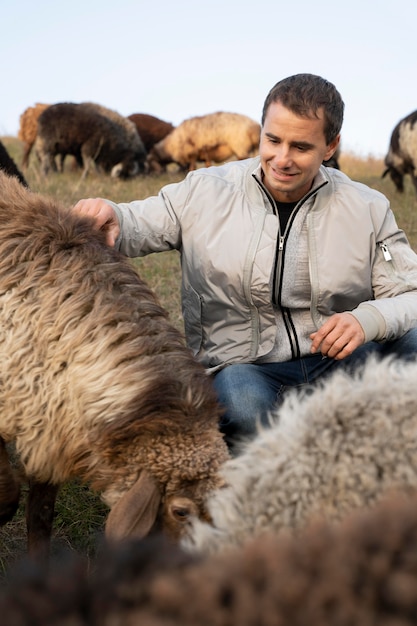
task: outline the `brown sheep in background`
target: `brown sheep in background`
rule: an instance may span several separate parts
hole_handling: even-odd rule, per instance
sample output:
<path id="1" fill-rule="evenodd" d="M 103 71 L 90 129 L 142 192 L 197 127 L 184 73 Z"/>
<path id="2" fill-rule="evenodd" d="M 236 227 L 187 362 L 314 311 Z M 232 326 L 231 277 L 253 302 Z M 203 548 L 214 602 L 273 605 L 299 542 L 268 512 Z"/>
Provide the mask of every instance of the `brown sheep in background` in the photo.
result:
<path id="1" fill-rule="evenodd" d="M 208 492 L 220 484 L 219 468 L 228 457 L 227 447 L 218 429 L 220 411 L 214 390 L 204 369 L 191 355 L 180 332 L 174 328 L 154 294 L 140 278 L 129 259 L 105 244 L 104 234 L 94 230 L 91 220 L 78 216 L 52 200 L 28 191 L 13 178 L 0 173 L 0 469 L 0 522 L 11 520 L 18 503 L 18 489 L 4 444 L 13 443 L 29 485 L 28 533 L 30 553 L 44 552 L 51 530 L 54 499 L 60 483 L 77 477 L 100 494 L 110 509 L 105 532 L 114 539 L 132 535 L 142 536 L 159 527 L 175 540 L 183 533 L 190 513 L 205 517 L 204 503 Z"/>
<path id="2" fill-rule="evenodd" d="M 237 113 L 218 112 L 210 114 L 189 118 L 176 127 L 172 132 L 154 146 L 148 155 L 147 163 L 150 171 L 160 171 L 161 167 L 172 162 L 179 164 L 183 169 L 194 170 L 198 161 L 204 161 L 207 167 L 213 162 L 221 162 L 232 157 L 243 159 L 250 157 L 258 150 L 260 135 L 260 124 L 248 117 Z"/>
<path id="3" fill-rule="evenodd" d="M 130 541 L 103 549 L 92 573 L 88 574 L 86 563 L 73 555 L 47 573 L 23 562 L 0 593 L 0 613 L 5 624 L 34 624 L 92 626 L 135 626 L 142 624 L 149 626 L 317 626 L 416 626 L 417 616 L 417 495 L 408 500 L 393 493 L 372 510 L 357 511 L 340 525 L 312 521 L 295 536 L 265 536 L 249 542 L 239 549 L 206 559 L 193 559 L 157 536 L 140 541 Z"/>
<path id="4" fill-rule="evenodd" d="M 37 136 L 37 124 L 40 114 L 50 105 L 42 103 L 37 103 L 33 106 L 29 107 L 20 115 L 18 137 L 23 143 L 23 156 L 21 164 L 23 168 L 27 168 L 29 161 L 29 157 Z"/>
<path id="5" fill-rule="evenodd" d="M 141 138 L 144 144 L 146 151 L 149 152 L 154 144 L 158 142 L 168 135 L 175 127 L 169 122 L 164 121 L 152 115 L 141 113 L 135 113 L 128 116 L 128 119 L 134 123 Z"/>

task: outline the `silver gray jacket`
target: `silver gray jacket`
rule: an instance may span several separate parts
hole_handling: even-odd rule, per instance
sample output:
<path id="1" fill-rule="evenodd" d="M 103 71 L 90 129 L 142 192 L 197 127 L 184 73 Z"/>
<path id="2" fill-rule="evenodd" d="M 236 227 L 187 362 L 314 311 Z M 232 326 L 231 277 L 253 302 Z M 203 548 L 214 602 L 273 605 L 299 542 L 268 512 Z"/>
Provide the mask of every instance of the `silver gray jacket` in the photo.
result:
<path id="1" fill-rule="evenodd" d="M 121 233 L 116 245 L 126 256 L 135 257 L 172 249 L 180 250 L 182 267 L 182 306 L 187 344 L 207 368 L 217 368 L 229 363 L 268 360 L 269 353 L 283 360 L 308 354 L 309 333 L 336 312 L 350 311 L 361 323 L 367 340 L 386 340 L 398 337 L 417 324 L 417 256 L 411 248 L 403 231 L 399 229 L 386 196 L 350 179 L 337 169 L 321 167 L 311 190 L 297 205 L 285 233 L 281 233 L 273 201 L 262 184 L 259 157 L 191 172 L 182 182 L 164 186 L 158 195 L 145 200 L 113 205 L 120 219 Z M 272 281 L 286 281 L 295 286 L 302 267 L 309 278 L 304 283 L 306 310 L 299 316 L 294 309 L 294 320 L 287 327 L 301 340 L 294 342 L 281 331 L 277 334 L 281 301 L 272 302 L 272 293 L 281 291 Z M 291 321 L 291 296 L 284 308 Z M 306 251 L 304 265 L 297 253 L 304 247 Z"/>

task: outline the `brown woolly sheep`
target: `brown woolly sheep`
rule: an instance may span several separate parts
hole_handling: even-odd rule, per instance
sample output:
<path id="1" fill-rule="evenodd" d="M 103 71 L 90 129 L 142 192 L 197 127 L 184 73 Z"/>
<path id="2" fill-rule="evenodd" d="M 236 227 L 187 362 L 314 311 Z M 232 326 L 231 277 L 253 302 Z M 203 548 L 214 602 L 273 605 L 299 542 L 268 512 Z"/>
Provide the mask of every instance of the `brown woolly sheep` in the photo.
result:
<path id="1" fill-rule="evenodd" d="M 339 525 L 312 521 L 295 536 L 264 536 L 230 552 L 205 559 L 193 560 L 157 537 L 123 543 L 103 551 L 90 576 L 82 559 L 75 558 L 54 567 L 48 575 L 23 563 L 0 594 L 0 610 L 4 623 L 93 626 L 135 626 L 139 624 L 150 626 L 223 626 L 346 626 L 413 626 L 417 620 L 417 502 L 415 494 L 408 502 L 404 497 L 392 494 L 372 510 L 358 511 Z"/>
<path id="2" fill-rule="evenodd" d="M 397 190 L 401 193 L 404 191 L 404 175 L 410 174 L 415 191 L 417 192 L 417 111 L 414 111 L 398 122 L 391 134 L 389 149 L 385 159 L 386 168 L 382 175 L 384 177 L 389 174 Z"/>
<path id="3" fill-rule="evenodd" d="M 0 170 L 1 170 L 10 176 L 16 177 L 23 186 L 28 187 L 27 182 L 22 173 L 21 173 L 12 157 L 10 155 L 3 143 L 0 140 Z"/>
<path id="4" fill-rule="evenodd" d="M 142 536 L 159 527 L 176 540 L 181 534 L 190 513 L 205 517 L 204 502 L 208 491 L 222 483 L 218 479 L 219 466 L 228 458 L 227 448 L 218 429 L 219 409 L 215 393 L 203 367 L 194 360 L 179 331 L 172 326 L 154 294 L 140 278 L 129 260 L 105 244 L 104 234 L 95 231 L 90 220 L 78 216 L 49 199 L 25 190 L 16 180 L 0 173 L 0 442 L 0 519 L 3 523 L 12 516 L 17 504 L 18 490 L 3 442 L 13 442 L 30 487 L 28 515 L 29 548 L 34 554 L 50 536 L 52 519 L 51 510 L 59 484 L 77 477 L 99 493 L 111 510 L 106 523 L 106 535 L 116 539 L 132 535 Z"/>
<path id="5" fill-rule="evenodd" d="M 171 132 L 175 127 L 169 122 L 164 121 L 152 115 L 141 113 L 135 113 L 128 116 L 128 119 L 134 123 L 139 134 L 144 144 L 146 150 L 148 153 L 155 143 L 159 142 Z"/>
<path id="6" fill-rule="evenodd" d="M 73 155 L 84 167 L 83 178 L 87 175 L 89 170 L 93 168 L 109 173 L 114 177 L 126 178 L 134 176 L 144 169 L 145 151 L 142 143 L 132 124 L 132 129 L 135 133 L 134 139 L 127 135 L 125 126 L 98 112 L 93 105 L 87 105 L 71 103 L 60 103 L 50 106 L 39 116 L 37 136 L 35 146 L 44 175 L 56 169 L 54 161 L 56 156 L 64 157 L 68 154 Z"/>
<path id="7" fill-rule="evenodd" d="M 37 103 L 33 106 L 28 108 L 20 115 L 18 137 L 23 143 L 23 155 L 21 164 L 23 168 L 27 168 L 29 161 L 29 157 L 37 136 L 37 125 L 38 119 L 41 114 L 50 104 Z"/>
<path id="8" fill-rule="evenodd" d="M 221 162 L 234 156 L 238 159 L 245 159 L 252 155 L 258 149 L 260 136 L 260 125 L 249 117 L 237 113 L 217 112 L 210 114 L 190 118 L 184 121 L 162 140 L 154 145 L 147 158 L 147 163 L 150 171 L 158 171 L 163 166 L 172 162 L 179 164 L 183 169 L 194 170 L 198 161 L 205 161 L 206 167 L 213 162 Z"/>

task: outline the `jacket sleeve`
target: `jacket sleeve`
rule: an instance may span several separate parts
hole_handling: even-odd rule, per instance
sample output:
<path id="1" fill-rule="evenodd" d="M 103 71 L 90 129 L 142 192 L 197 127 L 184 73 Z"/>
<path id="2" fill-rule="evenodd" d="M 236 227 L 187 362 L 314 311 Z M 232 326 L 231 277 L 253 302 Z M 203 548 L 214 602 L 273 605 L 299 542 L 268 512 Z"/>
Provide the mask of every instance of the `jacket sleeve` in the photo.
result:
<path id="1" fill-rule="evenodd" d="M 174 249 L 180 250 L 182 242 L 180 215 L 187 201 L 189 193 L 189 183 L 187 179 L 178 183 L 170 184 L 161 189 L 158 195 L 142 200 L 119 204 L 106 200 L 114 209 L 119 219 L 121 232 L 114 246 L 127 256 L 132 257 L 144 256 L 154 252 L 161 252 Z"/>
<path id="2" fill-rule="evenodd" d="M 360 322 L 364 329 L 367 341 L 374 339 L 379 340 L 391 340 L 399 337 L 412 328 L 417 326 L 417 256 L 410 246 L 405 233 L 397 227 L 393 213 L 389 210 L 383 226 L 377 236 L 375 255 L 373 264 L 372 277 L 374 300 L 362 303 L 352 312 Z"/>

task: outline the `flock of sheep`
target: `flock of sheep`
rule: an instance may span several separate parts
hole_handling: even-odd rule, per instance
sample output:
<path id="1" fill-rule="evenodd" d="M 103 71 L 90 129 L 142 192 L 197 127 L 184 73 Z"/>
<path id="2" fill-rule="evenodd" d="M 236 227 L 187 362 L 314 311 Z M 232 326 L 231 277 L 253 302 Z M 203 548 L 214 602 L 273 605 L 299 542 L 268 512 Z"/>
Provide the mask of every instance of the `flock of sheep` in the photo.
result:
<path id="1" fill-rule="evenodd" d="M 18 137 L 23 143 L 22 168 L 27 167 L 32 149 L 37 153 L 43 173 L 62 170 L 66 156 L 71 155 L 85 176 L 93 169 L 99 169 L 115 177 L 126 178 L 142 173 L 159 173 L 165 170 L 168 164 L 175 163 L 184 171 L 195 169 L 200 161 L 207 166 L 233 158 L 244 159 L 257 153 L 260 135 L 260 124 L 245 115 L 220 111 L 186 119 L 176 127 L 170 123 L 148 114 L 135 113 L 126 117 L 113 110 L 92 102 L 77 103 L 59 103 L 51 105 L 39 103 L 29 107 L 21 114 Z M 409 174 L 417 191 L 417 110 L 400 120 L 392 132 L 389 149 L 385 158 L 386 169 L 381 176 L 389 174 L 398 191 L 402 192 L 404 175 Z M 338 168 L 339 151 L 326 165 Z"/>
<path id="2" fill-rule="evenodd" d="M 96 103 L 84 102 L 80 103 L 59 103 L 51 105 L 40 103 L 26 109 L 21 115 L 18 136 L 24 145 L 23 168 L 27 166 L 32 148 L 37 154 L 44 174 L 63 168 L 64 159 L 70 154 L 86 176 L 89 171 L 98 168 L 114 177 L 127 178 L 143 173 L 162 172 L 169 163 L 175 163 L 185 171 L 196 168 L 198 162 L 203 161 L 208 165 L 232 158 L 244 159 L 257 152 L 261 125 L 248 117 L 237 113 L 219 112 L 190 118 L 175 127 L 170 123 L 148 114 L 136 113 L 127 117 Z"/>
<path id="3" fill-rule="evenodd" d="M 73 215 L 52 199 L 30 191 L 12 168 L 0 174 L 0 406 L 0 524 L 12 519 L 19 503 L 21 482 L 28 482 L 27 521 L 30 560 L 23 562 L 0 592 L 0 613 L 7 624 L 70 624 L 229 625 L 384 625 L 417 624 L 417 361 L 371 358 L 355 375 L 338 372 L 315 387 L 291 393 L 253 440 L 241 442 L 238 456 L 231 458 L 218 429 L 220 410 L 204 369 L 193 359 L 153 293 L 121 254 L 107 247 L 88 219 Z M 111 123 L 111 114 L 91 103 L 46 106 L 39 119 L 31 145 L 38 151 L 45 172 L 62 166 L 63 159 L 70 154 L 86 172 L 93 162 L 114 175 L 125 175 L 133 164 L 163 168 L 170 158 L 184 168 L 197 165 L 189 149 L 183 162 L 174 147 L 172 127 L 154 146 L 127 123 L 123 130 L 125 141 L 131 132 L 130 157 L 98 158 L 105 142 L 86 142 L 72 151 L 51 152 L 46 123 L 58 113 L 101 116 Z M 56 562 L 46 569 L 55 498 L 61 484 L 76 477 L 100 494 L 109 507 L 101 555 L 92 573 L 82 559 L 72 558 L 61 570 Z M 225 151 L 195 151 L 196 161 L 228 158 Z M 17 469 L 10 456 L 10 446 L 18 459 Z M 233 155 L 245 158 L 234 144 Z"/>

